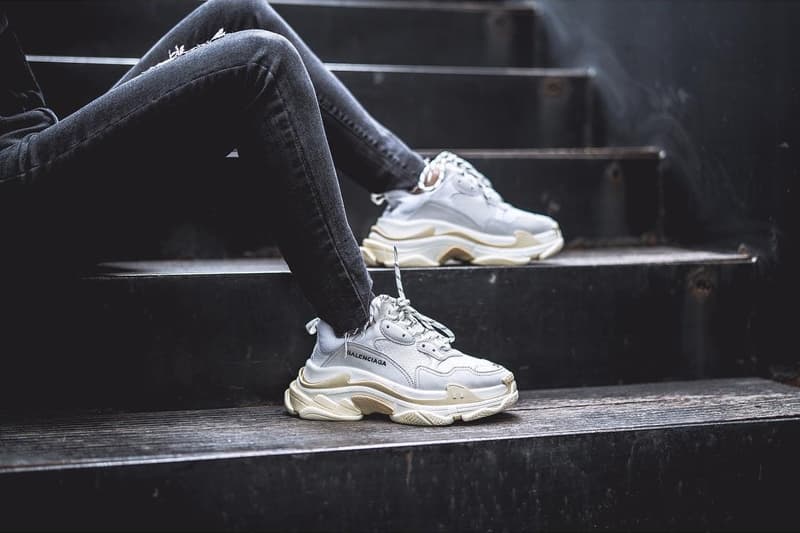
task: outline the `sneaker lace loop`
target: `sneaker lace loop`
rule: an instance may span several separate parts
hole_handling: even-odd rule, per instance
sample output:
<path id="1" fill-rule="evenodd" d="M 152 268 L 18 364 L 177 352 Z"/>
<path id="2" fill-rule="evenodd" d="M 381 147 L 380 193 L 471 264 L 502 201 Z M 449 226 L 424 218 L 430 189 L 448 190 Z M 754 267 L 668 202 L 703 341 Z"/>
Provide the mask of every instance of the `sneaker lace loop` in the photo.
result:
<path id="1" fill-rule="evenodd" d="M 394 271 L 398 297 L 394 298 L 382 295 L 383 301 L 390 303 L 388 312 L 389 318 L 404 324 L 417 341 L 432 342 L 438 343 L 441 351 L 446 353 L 451 349 L 451 345 L 455 340 L 455 335 L 447 326 L 423 314 L 410 305 L 410 301 L 405 295 L 400 271 L 397 248 L 394 246 Z M 350 339 L 357 336 L 376 321 L 375 311 L 373 307 L 370 311 L 370 319 L 363 327 L 353 331 L 345 333 L 344 337 L 345 353 L 347 353 L 347 345 Z M 309 334 L 316 334 L 320 318 L 314 318 L 306 324 L 305 328 Z"/>
<path id="2" fill-rule="evenodd" d="M 403 288 L 397 250 L 394 246 L 394 271 L 398 297 L 393 300 L 392 318 L 408 326 L 410 331 L 416 340 L 429 341 L 442 341 L 442 348 L 445 352 L 450 349 L 450 344 L 455 341 L 455 335 L 447 326 L 423 314 L 410 305 L 410 301 L 406 296 Z"/>
<path id="3" fill-rule="evenodd" d="M 480 189 L 482 194 L 488 202 L 494 204 L 500 204 L 504 203 L 503 199 L 499 193 L 495 190 L 490 180 L 470 163 L 462 158 L 451 152 L 443 151 L 431 161 L 426 160 L 426 165 L 422 172 L 417 186 L 421 189 L 426 191 L 436 189 L 442 180 L 438 180 L 432 185 L 426 185 L 427 181 L 431 174 L 436 170 L 440 177 L 446 168 L 453 169 L 463 176 L 473 180 Z"/>

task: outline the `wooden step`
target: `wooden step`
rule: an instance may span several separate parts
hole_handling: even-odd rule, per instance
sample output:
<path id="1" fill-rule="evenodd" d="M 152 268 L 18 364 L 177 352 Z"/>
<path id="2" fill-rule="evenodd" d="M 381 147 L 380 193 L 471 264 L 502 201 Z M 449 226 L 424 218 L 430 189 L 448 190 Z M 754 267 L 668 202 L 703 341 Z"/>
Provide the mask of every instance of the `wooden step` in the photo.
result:
<path id="1" fill-rule="evenodd" d="M 386 530 L 673 530 L 790 530 L 796 525 L 794 484 L 800 463 L 800 390 L 753 378 L 525 392 L 512 410 L 478 422 L 441 428 L 398 426 L 379 416 L 353 423 L 306 422 L 289 416 L 278 405 L 203 411 L 23 417 L 5 414 L 0 425 L 0 493 L 4 499 L 2 529 L 367 530 L 379 525 Z"/>
<path id="2" fill-rule="evenodd" d="M 0 400 L 29 409 L 48 405 L 57 397 L 59 405 L 155 410 L 248 405 L 277 400 L 310 353 L 314 340 L 302 326 L 315 316 L 285 264 L 279 260 L 237 260 L 122 262 L 103 265 L 101 271 L 79 279 L 59 275 L 59 263 L 27 280 L 19 276 L 7 279 L 2 307 L 6 332 L 0 342 L 0 352 L 10 354 L 0 378 Z M 751 345 L 749 324 L 759 284 L 756 259 L 743 254 L 663 247 L 637 247 L 566 251 L 546 261 L 520 267 L 480 267 L 456 266 L 402 269 L 405 292 L 416 308 L 448 325 L 456 334 L 456 348 L 502 363 L 514 372 L 521 388 L 544 388 L 751 375 L 758 369 L 758 355 Z M 375 293 L 397 294 L 391 269 L 371 269 Z"/>

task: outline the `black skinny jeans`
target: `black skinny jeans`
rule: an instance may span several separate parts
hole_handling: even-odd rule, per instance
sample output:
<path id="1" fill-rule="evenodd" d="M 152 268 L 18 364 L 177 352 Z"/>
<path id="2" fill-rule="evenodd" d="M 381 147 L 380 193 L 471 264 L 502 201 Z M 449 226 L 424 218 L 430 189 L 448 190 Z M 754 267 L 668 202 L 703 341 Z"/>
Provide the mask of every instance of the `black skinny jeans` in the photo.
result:
<path id="1" fill-rule="evenodd" d="M 36 196 L 53 202 L 71 195 L 93 195 L 118 176 L 114 169 L 145 169 L 154 164 L 163 166 L 206 157 L 224 157 L 235 147 L 254 178 L 269 180 L 271 195 L 263 200 L 278 245 L 301 288 L 319 316 L 334 327 L 339 334 L 362 326 L 368 319 L 372 283 L 346 219 L 335 166 L 373 192 L 412 187 L 425 163 L 394 135 L 374 120 L 265 0 L 210 0 L 195 10 L 161 39 L 111 90 L 62 121 L 0 152 L 1 182 L 34 190 Z M 96 199 L 100 202 L 124 201 L 124 188 L 107 188 L 118 191 Z M 168 60 L 171 51 L 183 46 L 186 53 Z M 158 188 L 143 177 L 137 186 Z M 226 36 L 209 41 L 222 28 Z"/>

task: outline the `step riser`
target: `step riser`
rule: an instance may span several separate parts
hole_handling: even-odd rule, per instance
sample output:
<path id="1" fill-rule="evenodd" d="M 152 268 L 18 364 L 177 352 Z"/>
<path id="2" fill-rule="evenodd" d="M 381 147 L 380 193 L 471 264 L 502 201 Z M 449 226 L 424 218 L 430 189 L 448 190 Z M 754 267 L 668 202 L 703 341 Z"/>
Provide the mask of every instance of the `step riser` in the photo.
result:
<path id="1" fill-rule="evenodd" d="M 559 529 L 664 530 L 791 530 L 796 524 L 794 478 L 799 467 L 800 421 L 792 419 L 781 422 L 741 423 L 477 442 L 434 446 L 426 445 L 176 463 L 0 475 L 0 490 L 4 503 L 3 528 L 46 529 L 171 529 L 368 530 L 379 524 L 386 530 L 554 530 Z M 333 429 L 330 424 L 318 423 L 321 432 Z M 47 513 L 41 512 L 40 502 L 47 502 Z"/>
<path id="2" fill-rule="evenodd" d="M 237 157 L 228 157 L 206 162 L 196 168 L 164 171 L 166 175 L 151 174 L 147 177 L 156 186 L 142 186 L 140 190 L 127 192 L 125 205 L 102 211 L 92 218 L 103 218 L 104 226 L 93 230 L 109 233 L 104 243 L 94 248 L 99 258 L 106 260 L 234 257 L 278 254 L 264 210 L 264 201 L 271 193 L 271 179 L 249 179 Z M 590 245 L 653 243 L 660 241 L 660 162 L 654 153 L 622 154 L 588 158 L 577 152 L 552 158 L 543 155 L 512 157 L 466 154 L 476 167 L 487 175 L 505 199 L 519 207 L 552 216 L 560 223 L 568 247 Z M 359 243 L 384 209 L 371 203 L 367 192 L 347 177 L 342 177 L 340 184 L 351 228 Z M 14 227 L 19 220 L 42 219 L 52 213 L 48 208 L 42 208 L 40 199 L 21 200 L 9 197 L 0 200 L 0 221 L 4 227 Z M 86 205 L 70 205 L 68 210 L 88 213 L 98 209 L 92 196 Z M 116 175 L 118 183 L 140 183 L 141 176 L 127 177 Z M 141 205 L 147 205 L 147 217 L 142 216 Z"/>
<path id="3" fill-rule="evenodd" d="M 373 115 L 410 145 L 416 147 L 451 146 L 461 148 L 517 148 L 583 146 L 589 141 L 589 78 L 584 75 L 501 75 L 372 71 L 337 70 L 336 74 Z M 50 105 L 62 118 L 105 92 L 130 68 L 125 65 L 35 62 L 32 67 Z"/>
<path id="4" fill-rule="evenodd" d="M 11 405 L 46 406 L 56 397 L 60 405 L 154 409 L 230 406 L 278 400 L 310 352 L 313 340 L 302 327 L 314 315 L 289 273 L 181 277 L 94 279 L 60 289 L 41 280 L 31 289 L 19 284 L 4 291 L 7 331 L 0 352 L 16 354 L 0 382 L 3 400 Z M 599 267 L 457 268 L 430 270 L 405 269 L 403 276 L 406 293 L 417 308 L 449 325 L 457 334 L 456 347 L 501 363 L 514 371 L 521 388 L 594 385 L 753 374 L 755 370 L 748 344 L 748 324 L 755 281 L 754 265 L 747 263 L 724 264 L 630 265 Z M 391 270 L 373 271 L 376 293 L 396 294 Z"/>
<path id="5" fill-rule="evenodd" d="M 180 175 L 150 176 L 152 182 L 158 184 L 156 197 L 144 191 L 141 204 L 149 205 L 146 220 L 138 213 L 121 210 L 112 216 L 102 215 L 106 229 L 115 228 L 105 247 L 96 249 L 103 258 L 109 260 L 130 259 L 240 257 L 244 255 L 266 255 L 278 253 L 264 211 L 264 201 L 271 193 L 271 181 L 267 175 L 262 180 L 248 179 L 240 159 L 232 157 L 214 161 Z M 560 223 L 568 247 L 616 243 L 653 243 L 659 241 L 659 162 L 654 156 L 647 159 L 569 159 L 569 155 L 560 159 L 496 158 L 479 156 L 470 158 L 477 168 L 490 176 L 497 190 L 509 201 L 519 207 L 552 216 Z M 342 177 L 340 184 L 351 228 L 359 243 L 366 235 L 385 207 L 373 205 L 367 192 L 352 180 Z M 17 218 L 9 215 L 9 209 L 18 209 L 22 218 L 36 210 L 35 202 L 29 207 L 0 205 L 5 213 L 2 217 L 12 221 Z M 94 207 L 88 205 L 80 208 L 88 212 Z M 185 201 L 189 190 L 191 201 Z"/>
<path id="6" fill-rule="evenodd" d="M 338 62 L 432 65 L 495 66 L 533 66 L 540 64 L 541 46 L 537 41 L 537 21 L 533 8 L 522 5 L 512 6 L 475 4 L 470 8 L 429 5 L 415 8 L 392 6 L 392 2 L 383 2 L 381 7 L 282 4 L 274 1 L 273 6 L 323 60 Z M 128 0 L 124 2 L 90 1 L 3 2 L 27 53 L 115 57 L 137 57 L 142 55 L 167 31 L 201 2 L 194 0 Z"/>

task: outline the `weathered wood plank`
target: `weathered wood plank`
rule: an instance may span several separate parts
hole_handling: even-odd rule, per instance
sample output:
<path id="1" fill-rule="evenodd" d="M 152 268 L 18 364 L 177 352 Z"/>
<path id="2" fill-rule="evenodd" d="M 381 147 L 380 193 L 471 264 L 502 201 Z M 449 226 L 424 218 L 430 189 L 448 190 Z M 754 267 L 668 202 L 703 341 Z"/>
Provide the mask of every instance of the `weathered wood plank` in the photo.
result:
<path id="1" fill-rule="evenodd" d="M 32 422 L 3 420 L 2 458 L 8 468 L 12 447 L 40 460 L 0 474 L 0 496 L 4 505 L 0 529 L 257 530 L 293 531 L 330 530 L 476 531 L 499 530 L 793 530 L 796 525 L 796 477 L 800 464 L 800 426 L 798 390 L 762 380 L 749 379 L 549 391 L 524 394 L 519 408 L 479 424 L 442 428 L 402 428 L 380 419 L 353 424 L 304 422 L 281 414 L 276 406 L 217 411 L 114 415 Z M 84 468 L 62 468 L 66 454 L 74 467 L 83 462 Z"/>
<path id="2" fill-rule="evenodd" d="M 654 246 L 652 247 L 606 247 L 594 249 L 582 249 L 566 250 L 547 260 L 539 261 L 520 267 L 532 270 L 554 266 L 583 267 L 634 265 L 672 265 L 684 263 L 733 263 L 753 259 L 742 253 L 707 250 L 697 250 L 666 246 Z M 259 258 L 259 259 L 158 260 L 110 262 L 99 265 L 96 272 L 89 275 L 93 278 L 188 276 L 273 273 L 289 273 L 289 268 L 282 259 Z M 477 271 L 486 270 L 486 267 L 472 266 L 459 266 L 459 270 L 471 269 Z M 375 268 L 371 271 L 389 270 L 384 268 Z M 404 270 L 420 270 L 412 267 Z"/>
<path id="3" fill-rule="evenodd" d="M 518 405 L 509 412 L 479 423 L 459 425 L 448 428 L 423 428 L 399 426 L 382 417 L 351 423 L 313 423 L 287 416 L 280 405 L 212 410 L 151 413 L 108 414 L 13 421 L 13 416 L 7 415 L 0 431 L 0 472 L 157 462 L 190 461 L 255 456 L 339 451 L 344 450 L 511 439 L 528 439 L 548 436 L 623 431 L 756 420 L 771 420 L 800 417 L 800 390 L 766 380 L 753 378 L 635 385 L 630 386 L 524 392 Z"/>

